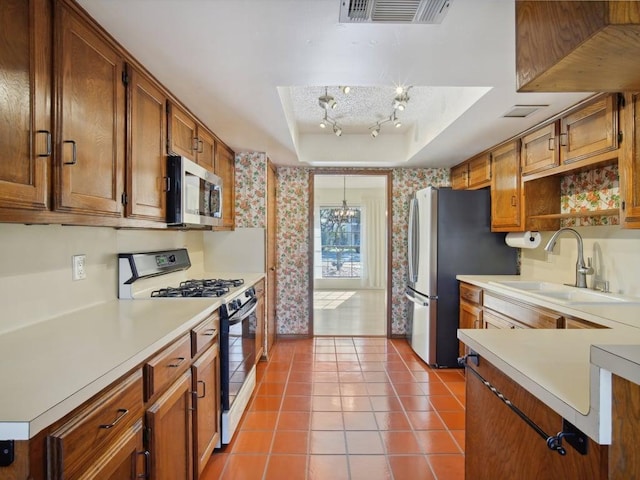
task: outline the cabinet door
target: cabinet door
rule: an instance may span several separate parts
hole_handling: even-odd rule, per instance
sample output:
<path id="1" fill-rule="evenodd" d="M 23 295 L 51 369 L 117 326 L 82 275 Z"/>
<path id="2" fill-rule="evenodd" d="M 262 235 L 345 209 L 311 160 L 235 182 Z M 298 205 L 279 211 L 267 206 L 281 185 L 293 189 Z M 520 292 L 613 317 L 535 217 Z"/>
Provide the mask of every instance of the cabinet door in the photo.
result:
<path id="1" fill-rule="evenodd" d="M 126 206 L 126 216 L 137 217 L 165 221 L 166 215 L 166 110 L 167 97 L 164 91 L 148 77 L 129 65 L 128 70 L 129 81 L 128 86 L 128 146 L 127 169 L 127 192 L 129 197 Z"/>
<path id="2" fill-rule="evenodd" d="M 215 172 L 215 162 L 216 144 L 214 135 L 202 126 L 198 126 L 198 137 L 197 163 L 211 172 Z"/>
<path id="3" fill-rule="evenodd" d="M 459 329 L 470 329 L 483 328 L 483 310 L 481 306 L 471 304 L 465 301 L 460 301 L 459 314 Z M 461 342 L 459 342 L 459 356 L 464 356 L 466 352 L 466 346 Z"/>
<path id="4" fill-rule="evenodd" d="M 217 229 L 233 229 L 235 226 L 235 153 L 221 143 L 216 143 L 215 172 L 222 180 L 223 189 L 222 210 L 222 217 L 220 225 Z"/>
<path id="5" fill-rule="evenodd" d="M 192 441 L 191 406 L 191 373 L 187 371 L 146 411 L 146 418 L 148 429 L 148 449 L 150 453 L 150 480 L 174 480 L 179 479 L 192 480 L 193 460 L 191 447 Z"/>
<path id="6" fill-rule="evenodd" d="M 451 168 L 451 174 L 450 172 L 451 179 L 451 183 L 452 189 L 457 190 L 465 190 L 468 186 L 468 164 L 467 162 L 457 165 Z"/>
<path id="7" fill-rule="evenodd" d="M 476 189 L 489 186 L 491 181 L 491 154 L 485 153 L 472 158 L 469 162 L 468 167 L 468 189 Z"/>
<path id="8" fill-rule="evenodd" d="M 624 142 L 626 150 L 625 154 L 619 158 L 620 176 L 620 181 L 623 193 L 622 196 L 622 207 L 621 212 L 623 216 L 622 221 L 624 226 L 630 228 L 640 228 L 640 93 L 627 94 L 627 104 L 624 110 L 626 118 L 625 121 L 625 129 L 628 133 L 629 137 L 627 142 Z"/>
<path id="9" fill-rule="evenodd" d="M 561 163 L 566 164 L 599 154 L 618 149 L 618 126 L 617 95 L 609 95 L 598 99 L 561 119 L 560 150 Z"/>
<path id="10" fill-rule="evenodd" d="M 523 175 L 554 167 L 559 165 L 559 156 L 556 142 L 558 123 L 554 122 L 531 133 L 522 137 L 521 155 L 522 171 Z"/>
<path id="11" fill-rule="evenodd" d="M 506 317 L 495 313 L 488 310 L 484 310 L 482 315 L 484 327 L 486 329 L 507 329 L 526 328 L 530 328 L 517 322 L 512 321 Z"/>
<path id="12" fill-rule="evenodd" d="M 143 447 L 143 423 L 141 419 L 130 428 L 115 442 L 104 450 L 105 453 L 96 461 L 85 469 L 79 477 L 64 477 L 70 480 L 76 478 L 80 480 L 98 479 L 103 480 L 134 480 L 138 478 L 146 478 L 146 469 L 149 463 L 144 461 L 148 456 Z"/>
<path id="13" fill-rule="evenodd" d="M 65 4 L 57 2 L 56 19 L 57 100 L 57 130 L 61 140 L 58 144 L 56 174 L 56 209 L 63 211 L 76 211 L 82 213 L 97 213 L 102 215 L 119 216 L 121 212 L 121 197 L 124 182 L 125 90 L 123 80 L 124 62 L 119 52 L 85 20 L 81 18 Z"/>
<path id="14" fill-rule="evenodd" d="M 497 149 L 492 152 L 491 211 L 491 231 L 516 231 L 521 230 L 522 205 L 521 196 L 520 164 L 517 146 L 519 142 L 512 142 Z"/>
<path id="15" fill-rule="evenodd" d="M 193 424 L 195 464 L 194 471 L 197 478 L 208 462 L 214 449 L 220 440 L 220 423 L 221 415 L 219 363 L 219 348 L 216 342 L 192 365 L 193 385 L 193 390 L 196 394 Z"/>
<path id="16" fill-rule="evenodd" d="M 266 255 L 267 259 L 266 300 L 266 333 L 267 337 L 266 348 L 267 357 L 276 339 L 276 303 L 277 281 L 276 269 L 277 267 L 276 230 L 277 226 L 276 211 L 276 176 L 275 169 L 272 163 L 268 160 L 267 169 L 267 230 L 266 235 L 267 251 Z"/>
<path id="17" fill-rule="evenodd" d="M 256 312 L 256 332 L 255 336 L 256 354 L 255 359 L 256 363 L 259 362 L 264 352 L 264 341 L 265 319 L 265 298 L 264 281 L 262 280 L 256 284 L 255 288 L 256 290 L 257 305 Z"/>
<path id="18" fill-rule="evenodd" d="M 169 117 L 168 121 L 169 129 L 168 153 L 183 156 L 193 161 L 196 161 L 197 146 L 197 124 L 194 118 L 174 103 L 169 103 Z"/>
<path id="19" fill-rule="evenodd" d="M 51 14 L 49 2 L 42 0 L 4 0 L 0 5 L 0 101 L 3 125 L 0 131 L 0 207 L 15 207 L 33 209 L 46 209 L 48 205 L 48 172 L 50 167 L 51 143 L 50 93 L 51 89 Z"/>

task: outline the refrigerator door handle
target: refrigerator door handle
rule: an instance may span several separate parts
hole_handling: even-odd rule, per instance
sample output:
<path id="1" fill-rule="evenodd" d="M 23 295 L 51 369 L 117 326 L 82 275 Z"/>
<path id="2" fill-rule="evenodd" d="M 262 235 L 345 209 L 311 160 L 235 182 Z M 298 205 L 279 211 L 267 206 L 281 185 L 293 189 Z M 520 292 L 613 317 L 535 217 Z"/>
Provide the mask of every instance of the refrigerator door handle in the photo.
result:
<path id="1" fill-rule="evenodd" d="M 408 289 L 406 289 L 405 294 L 406 298 L 413 302 L 414 303 L 420 306 L 426 307 L 429 306 L 429 298 L 419 294 L 416 292 L 412 290 Z"/>
<path id="2" fill-rule="evenodd" d="M 409 282 L 413 283 L 417 283 L 417 273 L 419 258 L 418 259 L 419 251 L 415 249 L 418 241 L 419 230 L 418 219 L 418 204 L 417 199 L 414 195 L 410 202 L 409 217 L 408 253 Z"/>

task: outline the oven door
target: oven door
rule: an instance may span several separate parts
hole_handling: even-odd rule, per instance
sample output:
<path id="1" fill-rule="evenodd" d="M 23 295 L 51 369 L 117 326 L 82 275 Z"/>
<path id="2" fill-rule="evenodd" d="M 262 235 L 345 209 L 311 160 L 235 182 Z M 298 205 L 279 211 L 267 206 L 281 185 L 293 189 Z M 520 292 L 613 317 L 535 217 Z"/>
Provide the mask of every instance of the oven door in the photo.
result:
<path id="1" fill-rule="evenodd" d="M 222 410 L 229 410 L 241 387 L 255 365 L 256 356 L 255 333 L 257 298 L 253 298 L 227 319 L 221 318 L 221 343 L 220 347 Z"/>

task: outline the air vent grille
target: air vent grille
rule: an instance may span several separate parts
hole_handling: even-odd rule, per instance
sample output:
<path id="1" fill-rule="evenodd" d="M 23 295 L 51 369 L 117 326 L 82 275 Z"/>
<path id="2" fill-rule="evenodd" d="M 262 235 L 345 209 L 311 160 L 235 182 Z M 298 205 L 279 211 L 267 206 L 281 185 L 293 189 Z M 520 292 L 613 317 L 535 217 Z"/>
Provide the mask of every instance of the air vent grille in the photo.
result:
<path id="1" fill-rule="evenodd" d="M 340 22 L 347 23 L 415 23 L 434 24 L 441 23 L 447 12 L 453 0 L 340 0 Z"/>

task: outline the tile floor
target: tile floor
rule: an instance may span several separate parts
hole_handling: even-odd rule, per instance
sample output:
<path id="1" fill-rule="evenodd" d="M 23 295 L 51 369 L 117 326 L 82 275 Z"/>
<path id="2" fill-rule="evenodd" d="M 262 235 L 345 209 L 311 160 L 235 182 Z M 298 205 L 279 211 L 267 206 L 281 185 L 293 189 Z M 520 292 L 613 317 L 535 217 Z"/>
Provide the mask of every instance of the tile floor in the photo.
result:
<path id="1" fill-rule="evenodd" d="M 314 335 L 319 336 L 329 335 L 334 336 L 386 336 L 387 329 L 386 314 L 386 290 L 321 290 L 315 289 L 314 294 Z"/>
<path id="2" fill-rule="evenodd" d="M 434 370 L 426 366 L 414 355 L 406 341 L 359 337 L 348 338 L 318 337 L 314 339 L 278 341 L 269 362 L 261 362 L 258 367 L 258 382 L 250 405 L 231 444 L 214 453 L 201 478 L 205 480 L 269 480 L 274 479 L 297 480 L 332 479 L 459 480 L 464 478 L 464 376 L 460 370 Z"/>

